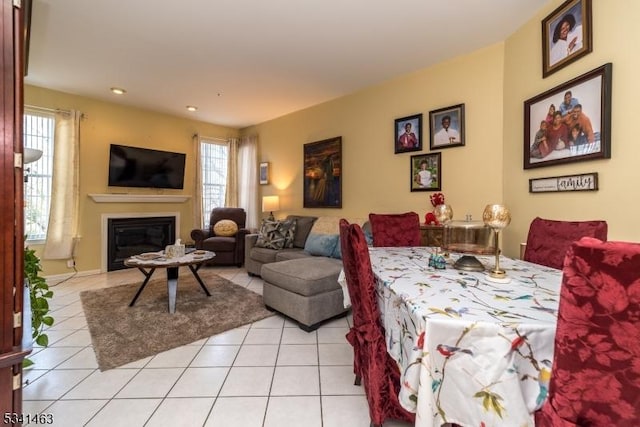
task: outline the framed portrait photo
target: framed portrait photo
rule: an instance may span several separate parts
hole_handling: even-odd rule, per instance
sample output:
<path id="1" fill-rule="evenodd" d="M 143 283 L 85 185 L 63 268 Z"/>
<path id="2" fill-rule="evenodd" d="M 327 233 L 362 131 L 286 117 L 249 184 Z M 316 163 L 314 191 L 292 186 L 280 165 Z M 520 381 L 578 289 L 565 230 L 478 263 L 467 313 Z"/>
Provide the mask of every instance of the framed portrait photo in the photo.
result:
<path id="1" fill-rule="evenodd" d="M 524 169 L 540 167 L 589 160 L 611 158 L 611 108 L 612 64 L 608 63 L 523 102 L 524 103 Z"/>
<path id="2" fill-rule="evenodd" d="M 259 184 L 264 185 L 269 184 L 269 162 L 261 162 L 259 166 Z"/>
<path id="3" fill-rule="evenodd" d="M 400 118 L 395 120 L 395 127 L 394 140 L 395 154 L 416 151 L 421 151 L 423 146 L 422 141 L 422 114 L 416 114 L 416 115 Z"/>
<path id="4" fill-rule="evenodd" d="M 341 188 L 342 178 L 342 141 L 340 136 L 312 143 L 304 144 L 303 148 L 304 152 L 303 165 L 304 174 L 303 197 L 303 208 L 342 208 L 342 202 Z"/>
<path id="5" fill-rule="evenodd" d="M 542 21 L 543 78 L 561 69 L 592 51 L 592 8 L 591 0 L 567 0 Z"/>
<path id="6" fill-rule="evenodd" d="M 465 146 L 464 115 L 464 104 L 461 104 L 443 108 L 429 112 L 430 130 L 430 150 L 461 146 Z"/>
<path id="7" fill-rule="evenodd" d="M 416 155 L 411 156 L 410 163 L 411 191 L 441 191 L 441 153 L 437 153 L 433 153 Z"/>

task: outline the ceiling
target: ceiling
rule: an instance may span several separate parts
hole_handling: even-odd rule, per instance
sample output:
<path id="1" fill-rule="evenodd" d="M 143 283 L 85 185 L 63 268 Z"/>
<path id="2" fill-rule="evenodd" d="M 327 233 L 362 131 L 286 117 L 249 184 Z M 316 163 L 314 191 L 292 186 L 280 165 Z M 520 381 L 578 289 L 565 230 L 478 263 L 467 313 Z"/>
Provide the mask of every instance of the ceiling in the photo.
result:
<path id="1" fill-rule="evenodd" d="M 259 123 L 357 91 L 361 89 L 504 40 L 540 10 L 550 0 L 394 0 L 159 0 L 33 0 L 33 8 L 27 84 L 185 117 L 235 128 L 240 128 Z M 126 95 L 116 96 L 108 90 L 114 86 L 126 89 Z M 197 112 L 187 112 L 186 105 L 198 106 Z"/>

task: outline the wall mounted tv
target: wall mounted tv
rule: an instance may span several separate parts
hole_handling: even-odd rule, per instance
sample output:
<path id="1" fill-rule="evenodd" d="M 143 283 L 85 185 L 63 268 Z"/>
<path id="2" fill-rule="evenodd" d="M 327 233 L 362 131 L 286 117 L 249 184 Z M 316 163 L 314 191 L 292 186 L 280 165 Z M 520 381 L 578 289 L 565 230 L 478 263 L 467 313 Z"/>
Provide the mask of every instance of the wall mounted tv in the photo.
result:
<path id="1" fill-rule="evenodd" d="M 160 188 L 183 189 L 184 185 L 184 172 L 186 155 L 183 153 L 171 152 L 113 144 L 110 147 L 109 171 L 108 186 Z"/>

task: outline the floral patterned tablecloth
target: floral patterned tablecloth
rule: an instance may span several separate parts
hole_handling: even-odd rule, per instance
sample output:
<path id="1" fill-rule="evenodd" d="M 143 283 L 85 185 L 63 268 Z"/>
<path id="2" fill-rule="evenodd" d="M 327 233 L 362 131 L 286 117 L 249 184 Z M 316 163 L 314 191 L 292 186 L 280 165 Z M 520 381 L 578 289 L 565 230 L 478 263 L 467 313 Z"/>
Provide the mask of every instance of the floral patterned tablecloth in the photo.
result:
<path id="1" fill-rule="evenodd" d="M 546 396 L 552 361 L 562 271 L 522 261 L 501 257 L 499 265 L 507 271 L 509 283 L 490 282 L 484 272 L 466 272 L 454 269 L 453 264 L 460 254 L 451 254 L 443 271 L 428 266 L 429 257 L 436 248 L 370 248 L 371 263 L 378 283 L 378 295 L 389 352 L 399 364 L 401 375 L 400 401 L 407 410 L 417 413 L 416 426 L 438 426 L 444 423 L 455 423 L 465 426 L 534 426 L 533 412 L 540 407 Z M 477 256 L 486 267 L 493 268 L 495 257 Z"/>

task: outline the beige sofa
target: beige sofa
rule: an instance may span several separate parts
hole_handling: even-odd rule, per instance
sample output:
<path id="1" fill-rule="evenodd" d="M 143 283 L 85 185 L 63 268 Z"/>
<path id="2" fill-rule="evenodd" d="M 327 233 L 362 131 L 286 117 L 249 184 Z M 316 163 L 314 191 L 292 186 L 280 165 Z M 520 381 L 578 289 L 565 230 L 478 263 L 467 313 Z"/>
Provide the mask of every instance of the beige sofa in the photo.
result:
<path id="1" fill-rule="evenodd" d="M 312 331 L 326 321 L 346 314 L 350 308 L 345 308 L 343 291 L 337 279 L 342 269 L 339 246 L 339 217 L 322 217 L 312 220 L 299 216 L 294 218 L 303 226 L 296 229 L 293 248 L 275 250 L 256 247 L 257 234 L 247 235 L 245 243 L 245 265 L 249 274 L 259 275 L 264 279 L 263 296 L 266 307 L 277 311 L 296 321 L 303 330 Z M 349 220 L 362 224 L 364 219 Z M 312 225 L 307 232 L 308 220 Z"/>

